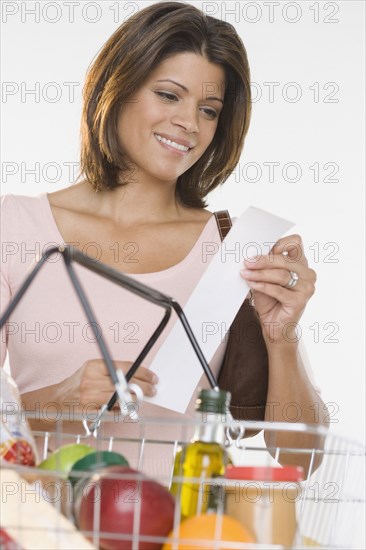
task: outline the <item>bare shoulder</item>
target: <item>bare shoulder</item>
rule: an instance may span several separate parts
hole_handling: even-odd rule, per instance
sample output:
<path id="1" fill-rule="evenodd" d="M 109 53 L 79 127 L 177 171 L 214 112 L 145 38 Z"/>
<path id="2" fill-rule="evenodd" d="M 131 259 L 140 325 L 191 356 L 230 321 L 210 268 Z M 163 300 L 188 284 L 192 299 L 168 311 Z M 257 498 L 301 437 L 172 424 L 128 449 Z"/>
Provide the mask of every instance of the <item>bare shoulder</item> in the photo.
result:
<path id="1" fill-rule="evenodd" d="M 190 222 L 204 223 L 206 222 L 212 217 L 213 213 L 205 209 L 189 209 L 185 218 L 185 221 Z"/>
<path id="2" fill-rule="evenodd" d="M 90 186 L 84 181 L 47 194 L 50 205 L 55 209 L 73 211 L 81 211 L 87 209 L 89 203 L 91 199 L 91 195 Z"/>
<path id="3" fill-rule="evenodd" d="M 178 209 L 178 217 L 177 222 L 185 222 L 194 224 L 196 223 L 201 224 L 206 222 L 213 216 L 212 212 L 205 208 L 198 208 L 190 207 L 185 205 L 179 204 Z"/>

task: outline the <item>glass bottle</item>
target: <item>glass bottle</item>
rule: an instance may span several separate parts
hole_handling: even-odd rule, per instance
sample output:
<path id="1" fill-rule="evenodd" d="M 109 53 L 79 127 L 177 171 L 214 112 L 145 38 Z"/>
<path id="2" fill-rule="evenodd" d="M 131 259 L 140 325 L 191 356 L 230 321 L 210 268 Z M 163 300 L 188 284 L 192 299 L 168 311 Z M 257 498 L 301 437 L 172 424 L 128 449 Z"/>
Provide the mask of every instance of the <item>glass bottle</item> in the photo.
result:
<path id="1" fill-rule="evenodd" d="M 231 393 L 220 390 L 202 389 L 196 403 L 196 418 L 199 423 L 196 428 L 194 435 L 190 443 L 178 451 L 175 458 L 173 472 L 173 477 L 177 478 L 171 486 L 171 491 L 178 499 L 180 503 L 182 520 L 197 514 L 218 510 L 223 503 L 220 500 L 220 483 L 213 480 L 204 481 L 209 478 L 219 478 L 224 476 L 226 467 L 231 461 L 224 446 L 225 440 L 225 428 L 226 412 L 229 408 Z M 187 478 L 199 478 L 191 481 Z"/>

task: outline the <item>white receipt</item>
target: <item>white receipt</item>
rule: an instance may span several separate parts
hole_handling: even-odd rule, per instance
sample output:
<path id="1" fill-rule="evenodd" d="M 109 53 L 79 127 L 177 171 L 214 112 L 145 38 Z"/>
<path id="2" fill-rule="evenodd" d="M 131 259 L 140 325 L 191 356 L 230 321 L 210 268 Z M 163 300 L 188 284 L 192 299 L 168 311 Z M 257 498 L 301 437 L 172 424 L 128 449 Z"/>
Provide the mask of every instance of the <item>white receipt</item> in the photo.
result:
<path id="1" fill-rule="evenodd" d="M 217 328 L 222 326 L 229 328 L 249 291 L 249 287 L 239 273 L 243 265 L 243 259 L 261 254 L 268 254 L 275 242 L 295 224 L 257 208 L 250 207 L 235 222 L 192 293 L 184 309 L 185 314 L 200 347 L 209 364 L 223 338 L 222 330 Z M 203 372 L 202 367 L 180 321 L 177 320 L 170 333 L 152 361 L 150 367 L 159 377 L 156 396 L 145 399 L 146 401 L 181 413 L 185 412 Z"/>

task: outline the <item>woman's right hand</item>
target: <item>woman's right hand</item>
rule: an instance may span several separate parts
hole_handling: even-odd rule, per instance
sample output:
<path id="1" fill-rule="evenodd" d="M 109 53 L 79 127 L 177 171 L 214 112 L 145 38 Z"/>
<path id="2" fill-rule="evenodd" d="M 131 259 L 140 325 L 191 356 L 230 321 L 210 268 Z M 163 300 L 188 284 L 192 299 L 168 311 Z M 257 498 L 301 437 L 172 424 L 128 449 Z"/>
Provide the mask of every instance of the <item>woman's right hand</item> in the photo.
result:
<path id="1" fill-rule="evenodd" d="M 115 390 L 110 378 L 103 360 L 99 359 L 87 360 L 71 377 L 56 384 L 21 394 L 22 407 L 26 410 L 34 412 L 34 418 L 29 418 L 30 423 L 33 430 L 52 431 L 52 426 L 58 423 L 58 414 L 62 411 L 70 415 L 69 420 L 63 420 L 62 428 L 67 433 L 74 433 L 73 420 L 73 413 L 85 415 L 96 412 L 104 404 L 108 402 Z M 152 371 L 141 366 L 129 382 L 138 384 L 146 396 L 154 396 L 157 378 Z M 115 360 L 114 364 L 116 368 L 121 368 L 125 375 L 133 363 Z M 55 410 L 55 405 L 57 414 L 56 421 L 52 415 Z M 81 429 L 78 424 L 76 430 Z M 116 402 L 116 407 L 120 406 Z"/>
<path id="2" fill-rule="evenodd" d="M 93 359 L 85 362 L 72 376 L 60 383 L 59 388 L 59 398 L 64 403 L 74 403 L 76 408 L 98 409 L 104 404 L 108 402 L 115 390 L 114 386 L 109 375 L 103 359 Z M 155 386 L 158 381 L 158 377 L 150 370 L 141 365 L 129 382 L 139 385 L 145 396 L 153 396 L 156 392 Z M 114 361 L 114 365 L 116 369 L 121 369 L 125 375 L 133 363 L 124 361 Z"/>

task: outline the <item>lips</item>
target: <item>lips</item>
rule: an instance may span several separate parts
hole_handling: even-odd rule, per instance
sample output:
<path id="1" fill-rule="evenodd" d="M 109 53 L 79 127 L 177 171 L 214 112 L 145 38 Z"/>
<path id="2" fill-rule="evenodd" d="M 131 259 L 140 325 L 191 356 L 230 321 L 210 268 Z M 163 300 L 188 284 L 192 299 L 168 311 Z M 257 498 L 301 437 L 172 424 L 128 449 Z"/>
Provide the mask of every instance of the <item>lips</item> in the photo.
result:
<path id="1" fill-rule="evenodd" d="M 191 149 L 186 146 L 168 138 L 163 137 L 163 135 L 159 134 L 154 134 L 155 138 L 160 145 L 162 147 L 168 151 L 172 154 L 177 157 L 182 157 L 186 156 L 190 153 Z"/>
<path id="2" fill-rule="evenodd" d="M 160 136 L 160 137 L 170 141 L 188 148 L 191 149 L 196 145 L 184 139 L 174 135 L 170 135 L 163 133 L 154 133 L 155 137 Z"/>

